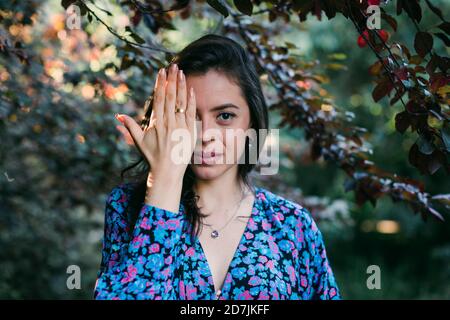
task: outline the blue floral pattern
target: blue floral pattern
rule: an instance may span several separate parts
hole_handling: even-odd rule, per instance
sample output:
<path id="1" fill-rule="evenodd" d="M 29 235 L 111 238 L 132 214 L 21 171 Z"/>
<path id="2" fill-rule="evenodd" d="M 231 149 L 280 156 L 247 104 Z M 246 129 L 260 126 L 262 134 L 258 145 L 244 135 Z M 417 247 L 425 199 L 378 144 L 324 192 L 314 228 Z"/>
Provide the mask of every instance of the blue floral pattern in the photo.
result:
<path id="1" fill-rule="evenodd" d="M 164 300 L 256 300 L 341 299 L 340 293 L 327 257 L 322 235 L 307 209 L 292 201 L 286 199 L 260 187 L 255 187 L 256 196 L 252 212 L 228 270 L 219 297 L 215 293 L 212 275 L 203 250 L 197 237 L 192 243 L 186 228 L 188 223 L 184 216 L 184 207 L 181 202 L 179 212 L 173 212 L 143 203 L 133 233 L 129 236 L 129 226 L 124 212 L 134 185 L 130 183 L 125 183 L 113 188 L 106 202 L 102 259 L 94 292 L 95 299 L 141 299 Z"/>

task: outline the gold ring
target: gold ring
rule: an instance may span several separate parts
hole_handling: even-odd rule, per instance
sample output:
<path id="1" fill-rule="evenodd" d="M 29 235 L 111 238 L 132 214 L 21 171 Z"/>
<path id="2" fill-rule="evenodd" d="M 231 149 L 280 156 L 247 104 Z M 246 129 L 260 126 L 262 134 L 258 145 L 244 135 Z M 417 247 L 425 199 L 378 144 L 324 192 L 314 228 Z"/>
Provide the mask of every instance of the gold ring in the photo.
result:
<path id="1" fill-rule="evenodd" d="M 185 109 L 180 108 L 176 108 L 175 113 L 184 113 L 185 111 Z"/>

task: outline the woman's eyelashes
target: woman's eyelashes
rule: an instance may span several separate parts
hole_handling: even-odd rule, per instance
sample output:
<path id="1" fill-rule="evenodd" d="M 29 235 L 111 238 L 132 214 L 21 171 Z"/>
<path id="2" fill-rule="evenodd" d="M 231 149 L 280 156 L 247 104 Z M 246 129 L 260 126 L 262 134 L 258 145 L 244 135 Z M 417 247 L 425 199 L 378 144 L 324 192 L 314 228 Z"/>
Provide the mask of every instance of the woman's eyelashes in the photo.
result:
<path id="1" fill-rule="evenodd" d="M 232 113 L 228 112 L 223 112 L 219 114 L 217 118 L 218 119 L 223 122 L 230 122 L 234 117 L 235 119 L 236 115 Z"/>

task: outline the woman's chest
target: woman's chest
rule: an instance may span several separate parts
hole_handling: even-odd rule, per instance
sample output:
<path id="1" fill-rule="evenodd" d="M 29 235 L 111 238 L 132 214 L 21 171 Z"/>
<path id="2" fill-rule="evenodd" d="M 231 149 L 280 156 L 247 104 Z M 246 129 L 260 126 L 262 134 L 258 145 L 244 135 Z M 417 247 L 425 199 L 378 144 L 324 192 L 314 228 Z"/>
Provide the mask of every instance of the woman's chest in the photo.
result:
<path id="1" fill-rule="evenodd" d="M 299 286 L 303 283 L 306 289 L 311 280 L 306 273 L 308 266 L 297 264 L 298 258 L 298 252 L 293 242 L 285 237 L 278 237 L 259 230 L 247 230 L 243 235 L 239 244 L 226 272 L 221 275 L 223 282 L 221 289 L 220 298 L 215 295 L 218 286 L 214 286 L 214 278 L 211 266 L 199 242 L 191 244 L 181 242 L 180 249 L 181 264 L 177 273 L 180 277 L 174 281 L 181 299 L 213 299 L 244 300 L 285 299 L 297 299 L 299 291 Z M 299 268 L 306 272 L 300 276 Z"/>

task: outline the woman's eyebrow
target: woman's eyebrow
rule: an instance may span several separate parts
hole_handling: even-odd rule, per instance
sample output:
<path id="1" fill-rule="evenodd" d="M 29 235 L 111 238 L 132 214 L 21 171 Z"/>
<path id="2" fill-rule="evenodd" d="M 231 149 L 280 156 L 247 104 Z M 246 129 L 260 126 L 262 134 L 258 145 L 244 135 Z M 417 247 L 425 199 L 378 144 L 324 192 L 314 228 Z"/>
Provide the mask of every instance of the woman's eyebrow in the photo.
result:
<path id="1" fill-rule="evenodd" d="M 240 109 L 239 107 L 231 103 L 226 103 L 218 106 L 216 106 L 209 110 L 211 111 L 215 111 L 222 110 L 228 108 L 233 108 Z"/>

